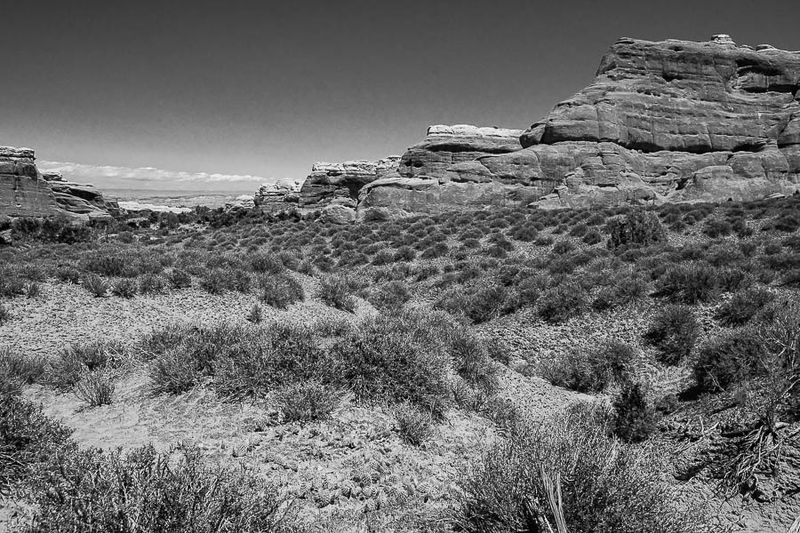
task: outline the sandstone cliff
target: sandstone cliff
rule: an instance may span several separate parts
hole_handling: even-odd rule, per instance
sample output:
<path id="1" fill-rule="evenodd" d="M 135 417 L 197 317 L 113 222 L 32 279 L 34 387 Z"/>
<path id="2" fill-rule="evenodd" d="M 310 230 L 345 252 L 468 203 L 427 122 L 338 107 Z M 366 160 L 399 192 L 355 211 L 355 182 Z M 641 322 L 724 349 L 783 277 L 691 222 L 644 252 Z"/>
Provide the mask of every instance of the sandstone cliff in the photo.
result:
<path id="1" fill-rule="evenodd" d="M 399 156 L 391 156 L 375 161 L 360 160 L 334 164 L 320 162 L 313 165 L 311 173 L 304 182 L 300 190 L 299 202 L 301 206 L 320 206 L 327 205 L 334 201 L 355 206 L 360 191 L 363 186 L 384 176 L 392 175 L 396 170 L 399 160 Z"/>
<path id="2" fill-rule="evenodd" d="M 668 41 L 656 42 L 622 38 L 603 56 L 594 83 L 556 106 L 548 116 L 522 131 L 464 126 L 431 126 L 424 141 L 410 148 L 401 158 L 397 174 L 391 173 L 359 189 L 359 210 L 363 217 L 376 212 L 390 215 L 413 211 L 434 211 L 477 205 L 534 202 L 543 207 L 555 207 L 696 201 L 752 200 L 775 194 L 790 194 L 800 190 L 800 52 L 781 51 L 765 44 L 757 47 L 738 46 L 728 36 L 716 36 L 709 42 Z"/>
<path id="3" fill-rule="evenodd" d="M 26 148 L 0 147 L 0 214 L 12 217 L 36 217 L 66 216 L 78 221 L 86 222 L 111 219 L 112 214 L 117 212 L 119 208 L 116 202 L 107 201 L 97 189 L 90 185 L 84 185 L 66 181 L 57 173 L 42 173 L 36 168 L 34 151 Z"/>

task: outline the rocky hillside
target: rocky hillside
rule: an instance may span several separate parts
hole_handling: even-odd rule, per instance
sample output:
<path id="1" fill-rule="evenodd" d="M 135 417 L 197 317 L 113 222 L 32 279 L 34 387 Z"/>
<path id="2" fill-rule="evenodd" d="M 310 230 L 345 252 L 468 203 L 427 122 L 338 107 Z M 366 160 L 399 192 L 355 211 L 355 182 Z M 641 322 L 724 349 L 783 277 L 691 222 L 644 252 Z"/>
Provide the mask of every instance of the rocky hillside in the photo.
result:
<path id="1" fill-rule="evenodd" d="M 507 205 L 535 203 L 543 207 L 584 207 L 639 203 L 752 200 L 800 191 L 800 52 L 782 51 L 768 45 L 753 47 L 735 44 L 728 36 L 720 35 L 707 42 L 669 40 L 658 42 L 621 38 L 602 59 L 594 83 L 557 105 L 547 116 L 524 131 L 468 126 L 430 126 L 425 140 L 407 150 L 396 166 L 377 164 L 381 171 L 351 172 L 344 166 L 316 168 L 304 185 L 304 206 L 322 205 L 337 197 L 358 199 L 359 217 L 402 215 L 411 212 L 435 212 L 472 205 Z"/>

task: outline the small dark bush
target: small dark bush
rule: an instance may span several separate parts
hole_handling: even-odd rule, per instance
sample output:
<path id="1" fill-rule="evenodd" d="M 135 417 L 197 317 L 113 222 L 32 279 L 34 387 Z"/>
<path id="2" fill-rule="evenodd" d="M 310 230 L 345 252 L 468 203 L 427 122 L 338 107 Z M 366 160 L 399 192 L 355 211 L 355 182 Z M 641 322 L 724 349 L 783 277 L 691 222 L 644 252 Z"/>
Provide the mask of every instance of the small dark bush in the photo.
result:
<path id="1" fill-rule="evenodd" d="M 714 392 L 727 389 L 731 386 L 747 379 L 752 376 L 761 356 L 765 353 L 765 347 L 754 328 L 748 327 L 727 332 L 706 342 L 700 347 L 697 359 L 694 364 L 693 369 L 694 375 L 698 385 L 705 391 Z"/>
<path id="2" fill-rule="evenodd" d="M 675 365 L 686 359 L 690 355 L 699 336 L 700 328 L 692 308 L 684 305 L 669 305 L 656 315 L 648 329 L 643 336 L 646 343 L 653 346 L 658 350 L 657 358 L 666 364 Z"/>
<path id="3" fill-rule="evenodd" d="M 390 282 L 375 290 L 370 295 L 369 300 L 376 308 L 389 311 L 396 310 L 400 308 L 411 299 L 411 294 L 406 284 L 401 281 L 390 281 Z"/>
<path id="4" fill-rule="evenodd" d="M 570 241 L 566 239 L 562 239 L 554 243 L 552 251 L 556 254 L 559 255 L 564 255 L 575 250 L 575 245 Z"/>
<path id="5" fill-rule="evenodd" d="M 155 274 L 144 274 L 139 278 L 138 289 L 141 294 L 158 294 L 164 292 L 166 288 L 166 282 L 162 276 Z"/>
<path id="6" fill-rule="evenodd" d="M 327 305 L 348 312 L 354 312 L 356 307 L 356 302 L 354 297 L 352 296 L 350 287 L 346 279 L 339 277 L 328 277 L 320 281 L 320 287 L 316 296 Z"/>
<path id="7" fill-rule="evenodd" d="M 543 292 L 537 303 L 537 312 L 539 316 L 547 322 L 556 323 L 565 321 L 568 319 L 581 314 L 588 308 L 589 301 L 587 292 L 581 285 L 573 281 L 566 281 Z"/>
<path id="8" fill-rule="evenodd" d="M 581 392 L 599 392 L 603 390 L 613 382 L 624 384 L 629 381 L 632 365 L 637 353 L 632 347 L 619 341 L 610 341 L 593 350 L 569 352 L 559 359 L 540 364 L 540 369 L 543 377 L 555 385 Z"/>
<path id="9" fill-rule="evenodd" d="M 305 300 L 305 293 L 301 284 L 289 274 L 285 272 L 280 273 L 266 276 L 259 279 L 260 295 L 261 300 L 268 305 L 280 309 L 287 309 L 291 304 Z"/>
<path id="10" fill-rule="evenodd" d="M 599 244 L 602 240 L 602 236 L 600 232 L 596 230 L 590 230 L 585 234 L 583 238 L 583 242 L 589 245 Z"/>
<path id="11" fill-rule="evenodd" d="M 192 279 L 190 274 L 184 270 L 177 268 L 173 268 L 173 270 L 169 273 L 167 277 L 173 288 L 178 289 L 191 287 L 192 283 Z"/>
<path id="12" fill-rule="evenodd" d="M 134 280 L 127 278 L 121 278 L 114 282 L 111 290 L 113 295 L 125 298 L 132 298 L 136 295 L 137 289 L 137 285 Z"/>
<path id="13" fill-rule="evenodd" d="M 400 436 L 403 441 L 414 446 L 419 446 L 429 439 L 432 433 L 433 419 L 431 414 L 422 410 L 409 402 L 403 402 L 393 408 L 393 413 L 395 418 L 397 430 Z"/>
<path id="14" fill-rule="evenodd" d="M 305 381 L 288 385 L 278 390 L 275 397 L 283 417 L 283 422 L 307 422 L 328 419 L 338 407 L 342 398 L 342 393 L 332 389 L 315 380 Z"/>
<path id="15" fill-rule="evenodd" d="M 765 289 L 757 288 L 749 288 L 742 291 L 736 292 L 731 299 L 720 306 L 715 313 L 715 318 L 721 322 L 724 326 L 742 326 L 752 319 L 760 310 L 775 299 L 775 294 Z"/>
<path id="16" fill-rule="evenodd" d="M 285 270 L 285 266 L 282 260 L 277 255 L 266 253 L 258 253 L 252 255 L 249 259 L 250 266 L 254 272 L 264 274 L 277 274 L 282 272 Z"/>
<path id="17" fill-rule="evenodd" d="M 715 296 L 720 282 L 718 270 L 708 265 L 697 262 L 670 266 L 658 280 L 655 295 L 665 297 L 676 303 L 692 304 L 709 301 Z"/>
<path id="18" fill-rule="evenodd" d="M 11 320 L 12 316 L 11 313 L 8 308 L 3 305 L 0 305 L 0 325 L 2 325 L 6 323 Z"/>
<path id="19" fill-rule="evenodd" d="M 254 324 L 258 324 L 262 322 L 263 318 L 263 310 L 261 306 L 257 303 L 253 305 L 250 311 L 246 317 L 247 321 Z"/>
<path id="20" fill-rule="evenodd" d="M 397 249 L 393 257 L 393 261 L 397 262 L 401 261 L 405 262 L 414 260 L 416 256 L 416 251 L 412 247 L 404 245 Z"/>
<path id="21" fill-rule="evenodd" d="M 610 219 L 607 224 L 607 229 L 609 235 L 608 248 L 614 249 L 624 245 L 646 246 L 666 241 L 666 233 L 660 221 L 656 215 L 642 210 L 635 210 L 624 216 Z"/>
<path id="22" fill-rule="evenodd" d="M 646 440 L 654 430 L 656 426 L 655 410 L 648 402 L 644 387 L 639 383 L 626 383 L 612 402 L 615 414 L 614 421 L 614 434 L 625 442 L 636 443 Z"/>
<path id="23" fill-rule="evenodd" d="M 83 285 L 90 293 L 96 297 L 106 297 L 108 294 L 111 288 L 110 284 L 103 278 L 95 274 L 90 274 L 83 278 Z"/>
<path id="24" fill-rule="evenodd" d="M 100 371 L 88 373 L 75 384 L 74 393 L 77 398 L 87 403 L 90 407 L 94 407 L 111 404 L 115 388 L 114 382 L 107 373 Z"/>

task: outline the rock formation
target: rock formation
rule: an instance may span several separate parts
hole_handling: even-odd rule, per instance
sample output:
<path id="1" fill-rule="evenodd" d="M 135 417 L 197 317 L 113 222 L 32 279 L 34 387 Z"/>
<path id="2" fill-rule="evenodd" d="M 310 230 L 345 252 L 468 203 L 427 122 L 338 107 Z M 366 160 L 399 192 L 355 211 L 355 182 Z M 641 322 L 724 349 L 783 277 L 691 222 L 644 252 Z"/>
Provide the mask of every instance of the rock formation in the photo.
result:
<path id="1" fill-rule="evenodd" d="M 119 210 L 116 203 L 105 200 L 100 192 L 90 185 L 83 185 L 66 181 L 57 173 L 40 173 L 36 167 L 34 151 L 26 148 L 0 147 L 0 214 L 12 217 L 36 217 L 67 216 L 76 221 L 86 222 L 111 219 L 111 214 Z"/>
<path id="2" fill-rule="evenodd" d="M 534 202 L 543 207 L 559 207 L 697 201 L 750 200 L 800 191 L 800 52 L 781 51 L 767 45 L 738 46 L 727 35 L 717 35 L 708 42 L 667 41 L 655 42 L 623 38 L 602 58 L 594 83 L 556 106 L 550 114 L 523 132 L 466 126 L 431 126 L 424 141 L 410 148 L 401 158 L 397 173 L 390 172 L 359 189 L 359 216 L 394 215 L 421 211 L 430 212 L 467 206 Z"/>
<path id="3" fill-rule="evenodd" d="M 284 210 L 294 205 L 298 204 L 300 197 L 300 183 L 296 181 L 290 184 L 285 182 L 266 183 L 261 185 L 254 198 L 254 205 L 266 211 L 273 212 Z"/>
<path id="4" fill-rule="evenodd" d="M 334 164 L 320 162 L 313 165 L 311 173 L 304 182 L 300 190 L 300 197 L 299 202 L 302 207 L 327 205 L 336 200 L 355 207 L 361 188 L 367 184 L 383 177 L 393 175 L 396 171 L 400 156 L 390 156 L 376 161 L 360 160 Z"/>

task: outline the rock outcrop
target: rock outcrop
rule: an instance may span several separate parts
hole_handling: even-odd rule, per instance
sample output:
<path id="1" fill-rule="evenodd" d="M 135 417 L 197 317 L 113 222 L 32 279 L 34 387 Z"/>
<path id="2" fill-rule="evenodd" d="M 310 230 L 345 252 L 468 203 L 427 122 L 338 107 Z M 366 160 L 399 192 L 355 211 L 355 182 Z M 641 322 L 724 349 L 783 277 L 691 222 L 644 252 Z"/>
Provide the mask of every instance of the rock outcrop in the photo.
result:
<path id="1" fill-rule="evenodd" d="M 42 217 L 51 216 L 59 209 L 52 191 L 47 181 L 43 179 L 35 164 L 35 156 L 33 150 L 26 148 L 0 147 L 0 214 L 12 217 Z"/>
<path id="2" fill-rule="evenodd" d="M 400 156 L 390 156 L 376 161 L 360 160 L 334 164 L 318 162 L 313 165 L 311 173 L 304 182 L 300 190 L 299 204 L 304 207 L 328 205 L 336 200 L 350 200 L 354 205 L 358 198 L 360 190 L 367 184 L 383 177 L 392 175 L 396 172 Z"/>
<path id="3" fill-rule="evenodd" d="M 466 126 L 431 126 L 424 141 L 410 148 L 402 157 L 397 171 L 365 184 L 359 191 L 359 216 L 403 214 L 407 212 L 432 212 L 466 206 L 534 202 L 543 207 L 582 207 L 628 203 L 651 203 L 697 201 L 750 200 L 800 191 L 800 52 L 781 51 L 769 46 L 738 46 L 727 35 L 717 35 L 708 42 L 668 41 L 654 42 L 624 38 L 615 43 L 602 60 L 593 84 L 556 106 L 548 116 L 522 131 Z"/>
<path id="4" fill-rule="evenodd" d="M 296 181 L 290 184 L 285 182 L 268 183 L 262 184 L 253 199 L 254 205 L 266 211 L 273 212 L 285 210 L 299 203 L 300 197 L 300 183 Z"/>
<path id="5" fill-rule="evenodd" d="M 111 219 L 112 214 L 120 209 L 115 202 L 105 200 L 100 192 L 91 185 L 83 185 L 66 181 L 61 174 L 52 172 L 42 173 L 36 168 L 34 150 L 25 148 L 0 147 L 0 214 L 12 217 L 32 217 L 39 218 L 57 216 L 67 216 L 78 222 L 85 222 Z"/>

